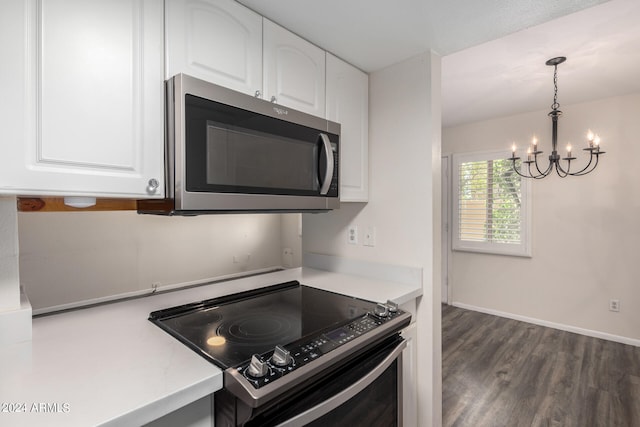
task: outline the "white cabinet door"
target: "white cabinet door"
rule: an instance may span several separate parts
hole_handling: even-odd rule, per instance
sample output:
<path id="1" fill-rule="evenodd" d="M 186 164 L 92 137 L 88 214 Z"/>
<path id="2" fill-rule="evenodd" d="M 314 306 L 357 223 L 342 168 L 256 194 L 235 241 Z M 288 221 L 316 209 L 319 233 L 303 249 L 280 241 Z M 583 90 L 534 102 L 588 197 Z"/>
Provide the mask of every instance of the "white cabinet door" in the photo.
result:
<path id="1" fill-rule="evenodd" d="M 167 79 L 178 73 L 183 73 L 251 95 L 262 90 L 262 17 L 233 0 L 166 0 L 166 23 Z"/>
<path id="2" fill-rule="evenodd" d="M 267 19 L 263 19 L 263 35 L 264 99 L 273 100 L 279 104 L 320 117 L 325 117 L 325 52 L 321 49 Z"/>
<path id="3" fill-rule="evenodd" d="M 0 114 L 6 121 L 0 141 L 0 192 L 45 195 L 83 195 L 113 197 L 161 197 L 164 192 L 163 71 L 163 4 L 155 0 L 108 0 L 88 2 L 84 0 L 13 0 L 4 2 L 0 28 L 9 25 L 1 30 L 0 54 L 7 60 L 2 67 Z M 157 181 L 158 187 L 149 186 L 150 179 Z"/>
<path id="4" fill-rule="evenodd" d="M 213 409 L 214 407 L 213 394 L 200 399 L 187 405 L 156 420 L 144 425 L 144 427 L 173 427 L 177 426 L 184 427 L 214 427 L 214 418 Z"/>
<path id="5" fill-rule="evenodd" d="M 345 202 L 368 202 L 368 75 L 347 63 L 327 53 L 326 62 L 326 85 L 327 119 L 341 124 L 340 156 L 340 201 Z"/>

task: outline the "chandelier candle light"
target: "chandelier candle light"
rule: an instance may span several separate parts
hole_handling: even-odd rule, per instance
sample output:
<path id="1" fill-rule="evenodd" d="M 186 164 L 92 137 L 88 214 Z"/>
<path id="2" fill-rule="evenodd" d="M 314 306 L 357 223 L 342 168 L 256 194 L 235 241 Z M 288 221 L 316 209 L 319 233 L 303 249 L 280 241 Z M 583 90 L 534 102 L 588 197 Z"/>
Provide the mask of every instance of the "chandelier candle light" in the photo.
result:
<path id="1" fill-rule="evenodd" d="M 554 93 L 553 104 L 551 105 L 552 111 L 548 113 L 552 120 L 552 152 L 549 156 L 549 163 L 545 170 L 541 170 L 538 160 L 538 156 L 544 152 L 538 149 L 538 139 L 534 136 L 531 144 L 527 151 L 527 160 L 523 160 L 519 171 L 515 163 L 521 158 L 516 156 L 516 144 L 512 144 L 512 155 L 510 159 L 515 172 L 522 177 L 526 178 L 541 179 L 551 174 L 555 170 L 560 177 L 575 176 L 585 175 L 593 171 L 598 165 L 599 156 L 605 153 L 600 150 L 600 137 L 589 130 L 587 136 L 587 148 L 582 149 L 589 152 L 589 160 L 586 166 L 579 171 L 571 172 L 571 162 L 577 158 L 572 156 L 572 148 L 571 144 L 566 144 L 567 156 L 561 159 L 566 161 L 566 170 L 560 163 L 561 158 L 557 151 L 557 140 L 558 118 L 563 114 L 559 109 L 560 105 L 557 101 L 557 93 L 558 89 L 557 80 L 557 67 L 566 60 L 566 57 L 557 57 L 547 60 L 545 65 L 554 66 Z"/>

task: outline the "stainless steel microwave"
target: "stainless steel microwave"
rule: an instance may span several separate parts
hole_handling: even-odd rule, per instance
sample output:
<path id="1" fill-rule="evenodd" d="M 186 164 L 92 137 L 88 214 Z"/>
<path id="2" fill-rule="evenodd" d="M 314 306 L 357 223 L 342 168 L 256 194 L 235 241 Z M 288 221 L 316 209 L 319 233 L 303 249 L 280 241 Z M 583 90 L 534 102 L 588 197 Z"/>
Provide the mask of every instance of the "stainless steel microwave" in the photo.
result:
<path id="1" fill-rule="evenodd" d="M 162 200 L 138 200 L 138 212 L 177 215 L 252 211 L 257 212 L 286 212 L 327 211 L 339 207 L 340 124 L 336 123 L 197 79 L 183 74 L 178 74 L 166 82 L 166 143 L 165 162 L 166 198 Z"/>

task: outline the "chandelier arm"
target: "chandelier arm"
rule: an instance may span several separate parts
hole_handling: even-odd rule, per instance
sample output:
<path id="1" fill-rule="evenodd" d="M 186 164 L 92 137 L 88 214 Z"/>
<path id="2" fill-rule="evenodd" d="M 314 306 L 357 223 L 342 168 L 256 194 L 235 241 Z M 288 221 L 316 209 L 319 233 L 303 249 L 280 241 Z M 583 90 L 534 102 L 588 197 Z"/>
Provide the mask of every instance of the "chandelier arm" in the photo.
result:
<path id="1" fill-rule="evenodd" d="M 562 166 L 559 160 L 557 160 L 556 163 L 556 171 L 558 175 L 559 176 L 563 178 L 564 178 L 569 175 L 571 175 L 570 172 L 570 162 L 569 160 L 566 172 L 565 170 Z"/>
<path id="2" fill-rule="evenodd" d="M 548 170 L 544 173 L 540 170 L 537 159 L 537 153 L 534 158 L 535 162 L 535 165 L 536 169 L 540 175 L 545 175 L 545 177 L 548 173 L 549 168 L 546 169 Z M 551 165 L 551 162 L 550 163 Z"/>
<path id="3" fill-rule="evenodd" d="M 521 177 L 529 179 L 534 178 L 536 180 L 537 176 L 531 174 L 530 167 L 530 163 L 527 163 L 528 173 L 529 174 L 523 173 L 522 172 L 522 165 L 521 163 L 521 168 L 519 171 L 516 167 L 516 160 L 518 159 L 511 159 L 512 161 L 513 170 Z"/>
<path id="4" fill-rule="evenodd" d="M 553 162 L 549 161 L 549 164 L 547 168 L 544 172 L 540 172 L 540 174 L 537 179 L 541 179 L 547 176 L 551 173 L 553 166 Z"/>
<path id="5" fill-rule="evenodd" d="M 559 164 L 560 163 L 556 163 L 556 171 L 558 176 L 562 178 L 565 178 L 570 175 L 569 173 L 562 168 Z"/>
<path id="6" fill-rule="evenodd" d="M 515 161 L 514 159 L 513 162 L 513 170 L 520 176 L 524 178 L 532 178 L 529 176 L 525 175 L 520 171 L 516 168 Z"/>
<path id="7" fill-rule="evenodd" d="M 534 175 L 531 171 L 531 162 L 530 162 L 527 164 L 528 168 L 528 172 L 529 176 L 527 177 L 535 179 L 539 179 L 543 176 L 542 175 L 540 172 L 538 175 Z M 536 167 L 537 169 L 537 165 L 536 163 Z M 538 171 L 539 173 L 539 170 Z"/>
<path id="8" fill-rule="evenodd" d="M 589 169 L 593 162 L 594 154 L 591 150 L 589 160 L 585 167 L 579 171 L 570 174 L 573 176 L 579 176 L 584 175 L 594 170 L 597 165 L 598 157 L 598 155 L 594 156 L 596 157 L 596 161 L 592 168 L 590 169 Z"/>
<path id="9" fill-rule="evenodd" d="M 531 175 L 530 178 L 537 179 L 541 179 L 545 178 L 548 174 L 548 168 L 547 171 L 538 173 L 537 175 Z"/>
<path id="10" fill-rule="evenodd" d="M 531 169 L 531 163 L 535 163 L 531 161 L 523 162 L 527 164 L 527 168 L 526 173 L 522 173 L 522 170 L 518 170 L 515 165 L 515 160 L 511 159 L 513 163 L 513 170 L 520 176 L 524 178 L 533 179 L 541 179 L 545 177 L 550 173 L 552 166 L 551 161 L 547 168 L 544 172 L 540 171 L 540 170 L 536 164 L 536 168 L 538 173 L 534 174 Z"/>
<path id="11" fill-rule="evenodd" d="M 572 176 L 582 176 L 587 174 L 593 171 L 597 167 L 599 159 L 599 155 L 595 155 L 595 162 L 592 167 L 588 170 L 587 171 L 588 166 L 592 164 L 592 159 L 590 159 L 590 160 L 586 167 L 584 168 L 580 171 L 572 174 Z M 592 155 L 593 157 L 593 152 Z"/>
<path id="12" fill-rule="evenodd" d="M 540 174 L 542 175 L 532 176 L 533 179 L 539 180 L 545 178 L 548 174 L 544 175 L 546 174 Z"/>

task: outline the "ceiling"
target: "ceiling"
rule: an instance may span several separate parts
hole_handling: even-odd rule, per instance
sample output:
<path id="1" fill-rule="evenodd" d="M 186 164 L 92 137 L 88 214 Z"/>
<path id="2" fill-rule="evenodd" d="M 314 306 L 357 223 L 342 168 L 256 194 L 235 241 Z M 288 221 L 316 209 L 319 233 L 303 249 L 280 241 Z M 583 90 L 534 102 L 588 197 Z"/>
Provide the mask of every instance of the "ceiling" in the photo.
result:
<path id="1" fill-rule="evenodd" d="M 553 99 L 553 67 L 544 65 L 547 59 L 565 55 L 568 61 L 558 66 L 558 100 L 561 105 L 582 102 L 624 94 L 640 92 L 640 0 L 613 0 L 607 2 L 450 55 L 442 58 L 442 105 L 443 127 L 503 116 L 546 109 L 550 110 Z"/>
<path id="2" fill-rule="evenodd" d="M 521 0 L 401 0 L 393 2 L 377 0 L 269 0 L 237 0 L 255 11 L 369 73 L 431 49 L 442 57 L 442 126 L 451 126 L 501 116 L 543 109 L 551 105 L 553 94 L 553 68 L 543 65 L 548 58 L 565 55 L 569 60 L 558 68 L 559 102 L 565 104 L 640 91 L 640 0 L 545 0 L 541 1 Z"/>

